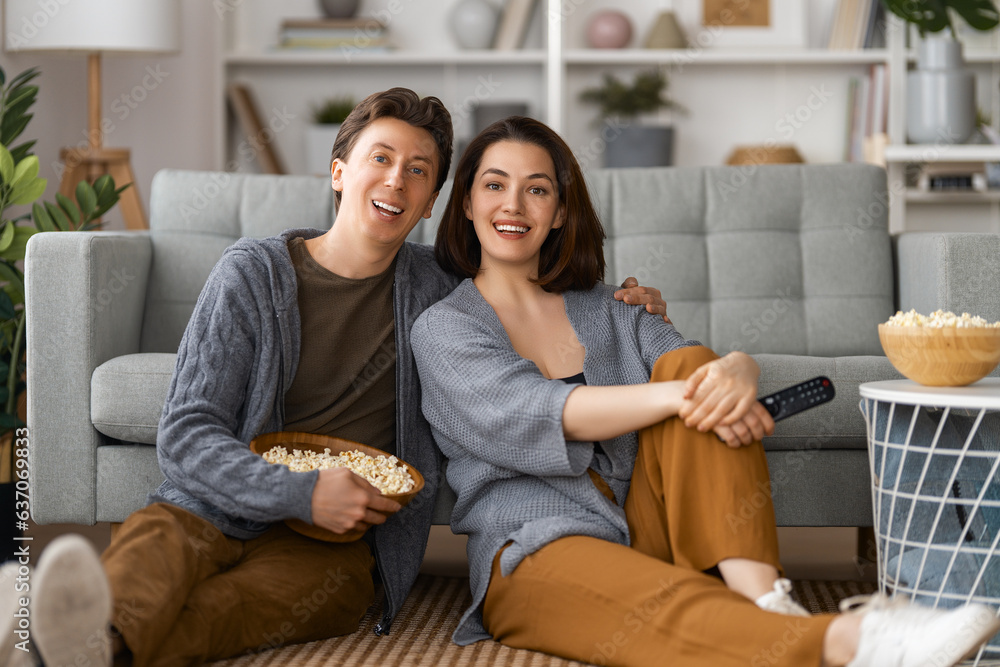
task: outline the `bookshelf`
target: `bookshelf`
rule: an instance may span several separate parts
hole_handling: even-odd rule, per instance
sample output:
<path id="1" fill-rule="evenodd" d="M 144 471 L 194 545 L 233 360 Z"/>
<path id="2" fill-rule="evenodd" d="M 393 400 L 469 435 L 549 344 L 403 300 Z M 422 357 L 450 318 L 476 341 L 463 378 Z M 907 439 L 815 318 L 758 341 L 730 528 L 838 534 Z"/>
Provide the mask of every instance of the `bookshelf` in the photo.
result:
<path id="1" fill-rule="evenodd" d="M 286 0 L 280 4 L 261 0 L 226 1 L 227 12 L 218 21 L 216 77 L 219 82 L 216 157 L 219 166 L 252 171 L 256 165 L 239 160 L 240 137 L 224 104 L 224 87 L 235 81 L 248 83 L 256 93 L 264 116 L 275 110 L 295 117 L 275 135 L 291 173 L 304 173 L 303 127 L 308 121 L 309 107 L 326 97 L 347 93 L 359 98 L 373 91 L 401 84 L 440 97 L 454 114 L 457 140 L 471 137 L 471 106 L 481 101 L 528 102 L 529 113 L 555 127 L 588 166 L 599 166 L 599 155 L 590 150 L 600 130 L 593 125 L 597 110 L 577 102 L 579 93 L 609 71 L 625 78 L 641 68 L 660 67 L 670 78 L 669 94 L 691 112 L 658 120 L 676 125 L 675 165 L 721 165 L 735 145 L 792 142 L 810 164 L 843 160 L 850 80 L 866 76 L 873 65 L 886 64 L 891 72 L 905 71 L 915 56 L 891 29 L 884 49 L 830 50 L 825 48 L 838 0 L 807 0 L 807 48 L 722 48 L 598 50 L 586 47 L 584 35 L 588 18 L 595 10 L 613 7 L 628 14 L 634 27 L 633 47 L 639 44 L 661 8 L 647 0 L 538 0 L 523 48 L 508 50 L 460 50 L 447 30 L 450 2 L 363 0 L 359 16 L 375 16 L 387 25 L 395 50 L 345 55 L 338 51 L 281 50 L 275 47 L 282 19 L 319 16 L 314 0 Z M 919 212 L 925 204 L 958 203 L 979 219 L 990 216 L 989 207 L 1000 209 L 994 196 L 930 197 L 901 189 L 894 196 L 890 219 L 893 232 L 903 231 L 907 210 Z M 893 139 L 885 154 L 891 182 L 901 184 L 906 164 L 928 151 Z M 969 48 L 965 58 L 994 89 L 1000 75 L 1000 48 Z M 890 137 L 902 137 L 905 112 L 903 78 L 890 76 L 888 127 Z M 998 121 L 1000 100 L 985 98 L 981 104 Z M 953 148 L 949 160 L 966 161 L 970 155 Z M 811 105 L 816 90 L 828 93 L 820 105 Z M 691 25 L 683 25 L 689 39 L 697 36 Z M 547 20 L 552 15 L 562 15 L 562 21 Z M 392 7 L 400 8 L 396 14 L 384 14 Z"/>
<path id="2" fill-rule="evenodd" d="M 949 230 L 950 222 L 960 215 L 978 220 L 977 231 L 1000 233 L 1000 190 L 990 190 L 983 192 L 928 192 L 914 188 L 907 177 L 907 168 L 911 165 L 924 163 L 975 162 L 979 163 L 1000 162 L 1000 145 L 950 144 L 906 144 L 906 76 L 890 76 L 888 107 L 888 144 L 884 150 L 890 195 L 889 224 L 891 234 L 914 230 L 927 231 L 938 229 Z M 979 41 L 992 40 L 993 46 L 971 46 L 963 38 L 965 63 L 977 73 L 977 105 L 991 116 L 995 128 L 1000 120 L 1000 50 L 997 46 L 998 32 L 994 31 L 992 35 L 978 35 Z M 919 38 L 914 33 L 908 34 L 907 26 L 895 16 L 891 16 L 887 33 L 888 62 L 891 72 L 905 72 L 917 60 L 910 43 Z"/>

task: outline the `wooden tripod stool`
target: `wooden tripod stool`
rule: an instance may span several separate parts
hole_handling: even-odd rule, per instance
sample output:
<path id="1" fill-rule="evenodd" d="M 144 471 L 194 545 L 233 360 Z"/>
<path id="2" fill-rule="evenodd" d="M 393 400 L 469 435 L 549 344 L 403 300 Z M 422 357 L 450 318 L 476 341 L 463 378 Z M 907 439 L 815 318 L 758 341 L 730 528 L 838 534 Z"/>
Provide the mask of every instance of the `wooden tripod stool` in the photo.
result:
<path id="1" fill-rule="evenodd" d="M 135 178 L 130 162 L 130 153 L 128 149 L 116 148 L 88 147 L 83 149 L 71 148 L 61 149 L 60 156 L 65 166 L 60 188 L 60 193 L 71 199 L 75 198 L 75 188 L 78 182 L 85 179 L 92 184 L 100 175 L 109 174 L 114 179 L 116 187 L 131 183 L 130 187 L 122 192 L 119 202 L 125 224 L 128 229 L 148 229 L 148 224 L 139 195 Z"/>

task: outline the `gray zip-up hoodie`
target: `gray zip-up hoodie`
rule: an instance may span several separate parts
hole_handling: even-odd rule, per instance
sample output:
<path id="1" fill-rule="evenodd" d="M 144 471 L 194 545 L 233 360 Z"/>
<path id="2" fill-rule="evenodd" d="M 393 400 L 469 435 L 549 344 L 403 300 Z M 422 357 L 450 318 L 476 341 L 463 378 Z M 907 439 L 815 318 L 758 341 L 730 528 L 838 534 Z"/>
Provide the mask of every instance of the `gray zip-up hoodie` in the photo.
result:
<path id="1" fill-rule="evenodd" d="M 284 429 L 284 395 L 294 378 L 300 354 L 300 324 L 295 273 L 286 242 L 296 236 L 313 239 L 323 231 L 299 229 L 264 239 L 242 239 L 226 250 L 208 278 L 180 344 L 176 366 L 159 425 L 157 447 L 159 465 L 166 479 L 149 502 L 168 501 L 208 520 L 230 537 L 248 539 L 262 534 L 271 523 L 295 517 L 311 523 L 311 497 L 319 472 L 300 473 L 269 464 L 249 451 L 248 444 L 256 435 Z M 393 294 L 396 335 L 397 455 L 420 470 L 427 484 L 418 497 L 382 525 L 372 528 L 376 559 L 387 597 L 377 632 L 385 634 L 415 580 L 426 545 L 439 481 L 440 456 L 420 409 L 420 390 L 410 345 L 410 331 L 419 313 L 449 293 L 459 281 L 435 264 L 432 247 L 405 243 L 398 253 Z"/>
<path id="2" fill-rule="evenodd" d="M 628 545 L 629 533 L 623 508 L 638 447 L 638 436 L 634 432 L 600 443 L 567 441 L 563 435 L 562 414 L 567 397 L 576 386 L 545 378 L 534 363 L 518 355 L 498 317 L 471 280 L 466 280 L 449 296 L 417 318 L 411 337 L 423 388 L 423 409 L 439 446 L 449 461 L 447 480 L 458 496 L 451 520 L 453 532 L 469 534 L 468 551 L 473 602 L 452 636 L 461 645 L 490 637 L 483 627 L 480 605 L 485 598 L 494 556 L 507 541 L 512 542 L 500 558 L 501 571 L 506 577 L 525 556 L 566 535 L 586 535 Z M 657 359 L 668 351 L 701 344 L 684 338 L 661 318 L 612 298 L 614 288 L 601 284 L 588 291 L 564 292 L 565 310 L 580 343 L 585 347 L 584 374 L 588 384 L 605 386 L 646 383 Z M 609 503 L 585 473 L 591 465 L 608 482 L 618 504 Z"/>

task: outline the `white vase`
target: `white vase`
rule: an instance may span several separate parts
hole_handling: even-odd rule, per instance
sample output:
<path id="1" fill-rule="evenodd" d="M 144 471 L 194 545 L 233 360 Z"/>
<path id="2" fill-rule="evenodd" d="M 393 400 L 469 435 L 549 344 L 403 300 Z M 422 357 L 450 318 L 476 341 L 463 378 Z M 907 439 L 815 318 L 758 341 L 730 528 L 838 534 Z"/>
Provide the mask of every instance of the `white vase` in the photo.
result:
<path id="1" fill-rule="evenodd" d="M 450 27 L 454 38 L 460 47 L 467 49 L 488 49 L 492 47 L 495 32 L 497 27 L 498 12 L 495 6 L 485 0 L 459 0 L 452 9 L 449 18 Z"/>
<path id="2" fill-rule="evenodd" d="M 332 149 L 341 124 L 311 124 L 306 126 L 304 135 L 305 147 L 305 172 L 309 174 L 322 175 L 329 175 Z"/>
<path id="3" fill-rule="evenodd" d="M 963 143 L 970 137 L 975 129 L 976 106 L 975 99 L 975 75 L 964 66 L 961 44 L 951 38 L 926 37 L 919 46 L 917 68 L 907 75 L 907 134 L 910 142 L 924 144 L 944 144 Z"/>

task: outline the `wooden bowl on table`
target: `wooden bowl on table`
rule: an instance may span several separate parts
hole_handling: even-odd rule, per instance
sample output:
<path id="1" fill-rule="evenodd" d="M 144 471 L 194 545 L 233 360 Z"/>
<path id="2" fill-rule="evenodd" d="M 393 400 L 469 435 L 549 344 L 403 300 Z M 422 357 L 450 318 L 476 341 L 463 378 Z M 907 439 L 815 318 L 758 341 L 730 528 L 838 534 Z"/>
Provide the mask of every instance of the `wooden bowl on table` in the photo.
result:
<path id="1" fill-rule="evenodd" d="M 906 377 L 921 384 L 931 386 L 963 386 L 975 382 L 989 374 L 1000 362 L 1000 329 L 991 327 L 946 327 L 900 326 L 880 324 L 878 330 L 882 347 L 893 366 Z"/>
<path id="2" fill-rule="evenodd" d="M 309 451 L 321 454 L 328 448 L 331 455 L 356 450 L 373 457 L 382 456 L 392 456 L 388 452 L 356 442 L 324 435 L 287 431 L 262 434 L 250 442 L 250 450 L 261 456 L 275 446 L 283 446 L 290 453 L 294 450 Z M 290 519 L 285 522 L 288 527 L 301 534 L 316 539 L 329 542 L 345 542 L 354 541 L 361 538 L 365 531 L 358 529 L 339 534 L 297 519 Z M 404 507 L 423 489 L 425 482 L 420 471 L 398 458 L 399 464 L 405 466 L 415 483 L 413 488 L 405 493 L 384 495 Z"/>

